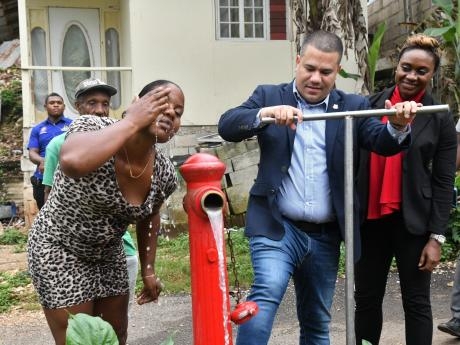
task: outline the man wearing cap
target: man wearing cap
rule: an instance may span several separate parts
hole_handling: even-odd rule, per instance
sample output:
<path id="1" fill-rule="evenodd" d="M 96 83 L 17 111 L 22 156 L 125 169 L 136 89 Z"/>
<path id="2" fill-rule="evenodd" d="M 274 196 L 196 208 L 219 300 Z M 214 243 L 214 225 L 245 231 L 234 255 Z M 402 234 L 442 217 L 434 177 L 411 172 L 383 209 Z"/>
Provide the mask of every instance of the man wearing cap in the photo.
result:
<path id="1" fill-rule="evenodd" d="M 91 114 L 89 115 L 105 116 L 109 115 L 110 98 L 117 93 L 117 89 L 98 79 L 91 78 L 82 81 L 77 85 L 75 95 L 75 106 L 80 115 Z"/>
<path id="2" fill-rule="evenodd" d="M 102 117 L 109 117 L 110 101 L 111 97 L 117 93 L 117 89 L 98 79 L 91 78 L 81 81 L 76 88 L 75 97 L 75 107 L 80 115 L 94 115 Z M 65 139 L 65 133 L 56 137 L 51 141 L 46 149 L 46 157 L 44 166 L 43 183 L 45 186 L 45 201 L 46 201 L 53 185 L 53 176 L 58 164 L 61 147 Z M 134 297 L 138 266 L 137 251 L 130 234 L 127 230 L 123 237 L 123 243 L 125 251 L 128 271 L 130 296 L 129 303 L 130 307 Z"/>
<path id="3" fill-rule="evenodd" d="M 44 187 L 42 183 L 46 148 L 50 141 L 56 136 L 66 131 L 72 120 L 63 115 L 65 107 L 63 99 L 59 94 L 53 92 L 46 96 L 44 106 L 48 115 L 47 119 L 41 122 L 32 128 L 28 144 L 29 156 L 30 161 L 37 165 L 36 169 L 31 179 L 33 190 L 33 195 L 39 209 L 41 209 L 44 203 Z"/>

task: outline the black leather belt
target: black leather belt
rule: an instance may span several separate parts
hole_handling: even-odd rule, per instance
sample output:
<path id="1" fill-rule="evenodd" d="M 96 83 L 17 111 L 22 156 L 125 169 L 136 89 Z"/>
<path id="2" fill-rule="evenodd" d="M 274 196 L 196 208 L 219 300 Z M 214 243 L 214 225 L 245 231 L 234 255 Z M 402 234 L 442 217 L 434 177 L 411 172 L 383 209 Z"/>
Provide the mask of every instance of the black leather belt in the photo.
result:
<path id="1" fill-rule="evenodd" d="M 314 223 L 303 221 L 299 221 L 289 220 L 292 224 L 300 230 L 306 233 L 321 233 L 323 229 L 336 226 L 337 224 L 336 222 L 318 223 Z"/>

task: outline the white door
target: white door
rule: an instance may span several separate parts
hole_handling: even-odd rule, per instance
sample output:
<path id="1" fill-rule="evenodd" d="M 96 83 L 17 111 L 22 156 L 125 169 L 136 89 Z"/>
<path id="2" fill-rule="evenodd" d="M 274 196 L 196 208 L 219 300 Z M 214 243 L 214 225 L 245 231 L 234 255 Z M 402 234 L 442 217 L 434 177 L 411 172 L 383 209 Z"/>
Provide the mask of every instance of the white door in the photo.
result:
<path id="1" fill-rule="evenodd" d="M 51 66 L 101 66 L 101 43 L 99 9 L 53 8 L 49 9 L 51 60 Z M 96 77 L 100 78 L 100 72 L 82 71 L 53 71 L 51 75 L 52 81 L 52 91 L 58 93 L 63 96 L 66 104 L 66 116 L 75 118 L 78 114 L 74 106 L 74 94 L 75 88 L 81 80 L 91 77 Z"/>

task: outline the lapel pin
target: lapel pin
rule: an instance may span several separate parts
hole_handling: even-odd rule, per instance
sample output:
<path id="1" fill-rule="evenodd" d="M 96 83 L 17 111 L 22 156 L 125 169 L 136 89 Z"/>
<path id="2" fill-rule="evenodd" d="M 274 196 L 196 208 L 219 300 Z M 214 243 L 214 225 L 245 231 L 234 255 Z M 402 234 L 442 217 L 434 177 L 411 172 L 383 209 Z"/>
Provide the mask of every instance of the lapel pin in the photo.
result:
<path id="1" fill-rule="evenodd" d="M 335 110 L 339 109 L 338 108 L 338 105 L 337 104 L 333 104 L 332 108 Z"/>

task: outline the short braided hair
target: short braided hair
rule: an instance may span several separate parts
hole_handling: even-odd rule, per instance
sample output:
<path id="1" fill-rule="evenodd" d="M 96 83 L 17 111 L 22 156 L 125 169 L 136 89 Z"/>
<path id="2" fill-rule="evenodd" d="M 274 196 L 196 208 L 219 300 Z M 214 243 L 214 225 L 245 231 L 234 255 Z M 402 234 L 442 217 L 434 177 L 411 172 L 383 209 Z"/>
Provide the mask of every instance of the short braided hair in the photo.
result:
<path id="1" fill-rule="evenodd" d="M 405 42 L 399 53 L 398 58 L 398 63 L 402 56 L 407 52 L 411 50 L 418 49 L 424 50 L 432 56 L 434 60 L 435 66 L 435 71 L 438 69 L 440 62 L 439 46 L 440 46 L 439 42 L 435 38 L 422 34 L 417 34 L 407 37 Z"/>

